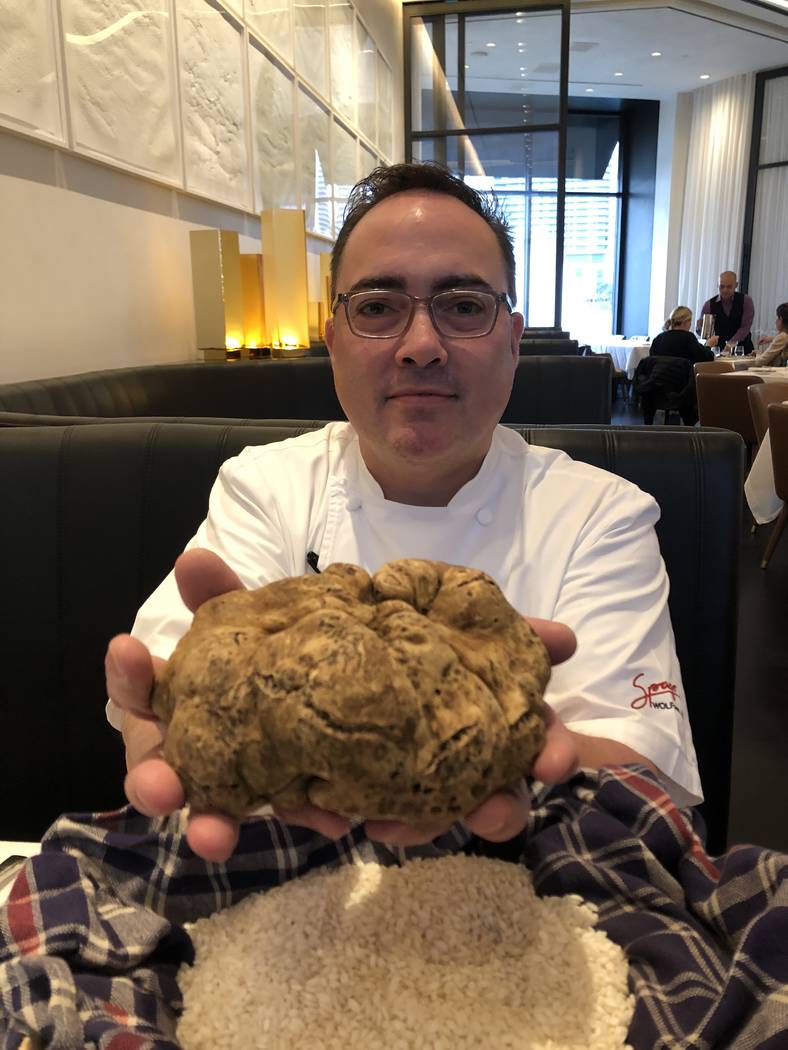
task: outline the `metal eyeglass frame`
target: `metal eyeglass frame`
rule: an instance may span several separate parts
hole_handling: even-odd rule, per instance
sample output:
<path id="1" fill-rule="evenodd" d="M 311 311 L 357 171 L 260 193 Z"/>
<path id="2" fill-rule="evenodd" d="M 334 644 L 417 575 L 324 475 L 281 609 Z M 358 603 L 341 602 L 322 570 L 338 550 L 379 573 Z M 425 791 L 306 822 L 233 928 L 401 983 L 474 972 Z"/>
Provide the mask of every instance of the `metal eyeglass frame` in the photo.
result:
<path id="1" fill-rule="evenodd" d="M 344 305 L 346 320 L 352 334 L 365 339 L 390 339 L 400 337 L 406 333 L 411 325 L 415 314 L 416 304 L 420 302 L 426 304 L 432 325 L 438 333 L 446 338 L 461 339 L 470 339 L 481 338 L 490 334 L 496 324 L 501 304 L 505 305 L 510 315 L 514 312 L 507 292 L 497 293 L 483 289 L 450 288 L 426 297 L 418 297 L 397 289 L 381 288 L 379 289 L 363 289 L 353 292 L 337 293 L 332 306 L 332 314 L 335 314 L 340 305 Z M 406 322 L 402 329 L 393 334 L 379 335 L 357 332 L 351 322 L 348 306 L 350 299 L 355 296 L 373 294 L 382 292 L 391 293 L 407 297 L 410 301 L 410 312 Z M 495 300 L 495 308 L 490 325 L 485 331 L 466 335 L 444 332 L 438 324 L 433 311 L 433 300 L 440 296 L 459 292 L 465 292 L 490 296 Z"/>

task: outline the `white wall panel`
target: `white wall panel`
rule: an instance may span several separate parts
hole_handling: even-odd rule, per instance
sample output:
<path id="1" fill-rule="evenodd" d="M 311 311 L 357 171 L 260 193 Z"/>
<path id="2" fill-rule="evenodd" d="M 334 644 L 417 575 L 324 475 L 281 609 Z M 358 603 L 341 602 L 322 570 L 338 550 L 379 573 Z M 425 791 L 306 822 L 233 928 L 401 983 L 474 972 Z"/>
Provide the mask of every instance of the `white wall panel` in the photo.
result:
<path id="1" fill-rule="evenodd" d="M 70 104 L 75 147 L 172 182 L 180 182 L 181 174 L 176 132 L 174 71 L 169 0 L 81 0 L 62 0 L 62 9 Z"/>
<path id="2" fill-rule="evenodd" d="M 221 201 L 249 209 L 251 205 L 248 172 L 243 81 L 243 34 L 241 26 L 206 0 L 178 0 L 178 39 L 182 100 L 186 188 Z"/>
<path id="3" fill-rule="evenodd" d="M 53 0 L 0 0 L 0 122 L 60 142 L 64 140 L 64 132 L 59 94 Z"/>
<path id="4" fill-rule="evenodd" d="M 297 193 L 295 169 L 294 102 L 295 85 L 293 77 L 281 66 L 252 41 L 249 48 L 249 66 L 252 118 L 255 201 L 254 207 L 257 212 L 264 208 L 297 206 Z"/>

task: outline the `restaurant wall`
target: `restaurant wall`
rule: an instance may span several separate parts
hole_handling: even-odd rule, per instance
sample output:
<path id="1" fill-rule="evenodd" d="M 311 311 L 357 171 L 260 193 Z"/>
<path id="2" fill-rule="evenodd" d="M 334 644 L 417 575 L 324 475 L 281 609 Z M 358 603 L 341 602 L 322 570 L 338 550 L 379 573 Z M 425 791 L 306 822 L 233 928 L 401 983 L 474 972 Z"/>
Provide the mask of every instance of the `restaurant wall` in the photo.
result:
<path id="1" fill-rule="evenodd" d="M 0 383 L 143 363 L 182 361 L 196 357 L 189 255 L 189 229 L 221 226 L 239 231 L 242 251 L 261 251 L 258 214 L 185 192 L 39 139 L 0 128 Z M 401 6 L 398 0 L 355 0 L 356 9 L 393 72 L 393 99 L 402 98 Z M 403 141 L 401 105 L 394 104 L 392 160 L 403 159 Z M 311 279 L 317 278 L 316 255 L 330 248 L 329 239 L 313 237 L 308 240 Z"/>

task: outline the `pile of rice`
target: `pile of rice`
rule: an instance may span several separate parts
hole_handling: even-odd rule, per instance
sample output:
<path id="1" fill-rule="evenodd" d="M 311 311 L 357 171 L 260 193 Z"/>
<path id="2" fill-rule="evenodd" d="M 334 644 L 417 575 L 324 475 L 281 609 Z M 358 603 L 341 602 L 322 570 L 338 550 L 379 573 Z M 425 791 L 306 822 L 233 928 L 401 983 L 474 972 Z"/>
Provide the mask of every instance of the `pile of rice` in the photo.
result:
<path id="1" fill-rule="evenodd" d="M 194 967 L 184 966 L 177 975 L 186 1006 L 176 1034 L 184 1050 L 319 1047 L 325 1050 L 500 1048 L 537 1050 L 622 1050 L 635 1005 L 627 991 L 627 957 L 595 926 L 596 909 L 576 896 L 539 899 L 524 867 L 500 861 L 458 855 L 439 859 L 410 861 L 400 868 L 358 863 L 298 879 L 196 923 L 189 929 L 197 951 Z"/>

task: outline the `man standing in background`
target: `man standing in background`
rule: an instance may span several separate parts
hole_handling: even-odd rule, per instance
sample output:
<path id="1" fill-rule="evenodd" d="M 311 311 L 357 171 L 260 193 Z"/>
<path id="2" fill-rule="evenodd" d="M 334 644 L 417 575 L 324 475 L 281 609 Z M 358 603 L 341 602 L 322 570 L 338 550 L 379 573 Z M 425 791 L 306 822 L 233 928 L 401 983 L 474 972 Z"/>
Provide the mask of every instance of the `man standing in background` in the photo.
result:
<path id="1" fill-rule="evenodd" d="M 743 345 L 745 353 L 753 353 L 753 345 L 750 333 L 754 315 L 754 305 L 750 296 L 736 290 L 738 282 L 737 275 L 731 271 L 726 271 L 720 274 L 719 283 L 719 293 L 705 302 L 698 316 L 696 327 L 700 331 L 703 315 L 709 313 L 714 316 L 714 332 L 719 338 L 718 345 L 722 348 L 732 348 L 738 345 Z"/>

